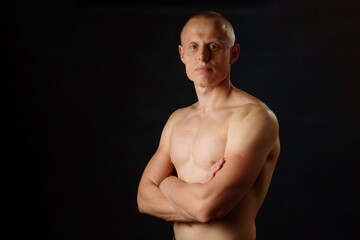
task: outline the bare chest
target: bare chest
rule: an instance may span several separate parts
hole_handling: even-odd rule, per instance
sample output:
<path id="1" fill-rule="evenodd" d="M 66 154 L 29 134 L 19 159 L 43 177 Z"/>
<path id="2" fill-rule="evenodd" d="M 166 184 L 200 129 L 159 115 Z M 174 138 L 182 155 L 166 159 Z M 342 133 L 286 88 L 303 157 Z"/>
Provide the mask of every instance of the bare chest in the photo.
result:
<path id="1" fill-rule="evenodd" d="M 199 182 L 203 181 L 209 169 L 213 163 L 223 157 L 226 147 L 227 125 L 227 116 L 218 116 L 216 117 L 201 118 L 193 117 L 185 118 L 184 120 L 177 124 L 172 133 L 170 145 L 170 153 L 172 161 L 180 178 L 187 182 Z"/>

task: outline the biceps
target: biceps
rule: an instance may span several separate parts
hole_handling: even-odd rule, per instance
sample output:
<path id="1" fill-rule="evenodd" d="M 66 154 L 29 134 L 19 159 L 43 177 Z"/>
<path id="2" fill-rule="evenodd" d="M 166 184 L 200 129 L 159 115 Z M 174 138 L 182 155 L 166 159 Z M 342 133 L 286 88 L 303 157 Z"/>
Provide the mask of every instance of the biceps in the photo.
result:
<path id="1" fill-rule="evenodd" d="M 229 152 L 229 151 L 225 153 L 225 163 L 223 167 L 209 183 L 209 195 L 220 204 L 234 201 L 236 203 L 242 199 L 252 186 L 263 168 L 266 160 L 267 156 L 263 151 L 251 151 L 250 152 L 248 148 L 247 151 L 235 152 Z"/>
<path id="2" fill-rule="evenodd" d="M 224 201 L 228 198 L 234 198 L 241 199 L 244 195 L 250 188 L 253 184 L 263 167 L 266 159 L 252 157 L 254 158 L 234 157 L 228 156 L 224 165 L 222 170 L 218 172 L 218 173 L 211 183 L 213 184 L 212 188 L 218 189 L 217 193 L 220 198 L 225 198 Z"/>
<path id="3" fill-rule="evenodd" d="M 169 156 L 161 151 L 159 148 L 148 163 L 144 171 L 141 182 L 142 181 L 146 181 L 145 180 L 153 182 L 155 185 L 159 186 L 162 181 L 167 177 L 173 173 L 174 169 L 174 167 L 171 161 Z"/>
<path id="4" fill-rule="evenodd" d="M 262 164 L 251 164 L 250 161 L 240 161 L 243 159 L 236 159 L 228 157 L 223 167 L 211 181 L 201 186 L 202 203 L 203 209 L 205 209 L 210 218 L 220 218 L 228 214 L 243 198 L 249 190 L 255 181 L 255 180 L 262 168 Z"/>
<path id="5" fill-rule="evenodd" d="M 225 158 L 226 162 L 223 168 L 219 173 L 218 183 L 228 187 L 230 189 L 239 188 L 241 192 L 246 191 L 250 188 L 263 168 L 264 165 L 268 157 L 271 152 L 275 142 L 275 135 L 273 134 L 262 131 L 255 134 L 249 135 L 230 138 L 225 154 Z"/>

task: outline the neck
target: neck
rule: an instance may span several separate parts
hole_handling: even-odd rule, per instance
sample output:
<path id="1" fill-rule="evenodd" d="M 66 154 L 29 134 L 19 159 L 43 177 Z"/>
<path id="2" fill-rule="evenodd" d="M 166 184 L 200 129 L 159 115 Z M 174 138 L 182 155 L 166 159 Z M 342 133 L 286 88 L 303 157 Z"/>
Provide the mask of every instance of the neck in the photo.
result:
<path id="1" fill-rule="evenodd" d="M 230 95 L 234 88 L 230 81 L 231 80 L 226 80 L 217 85 L 214 87 L 202 87 L 195 85 L 195 90 L 197 95 L 198 101 L 197 108 L 202 112 L 200 113 L 205 114 L 209 111 L 225 107 L 229 99 Z"/>

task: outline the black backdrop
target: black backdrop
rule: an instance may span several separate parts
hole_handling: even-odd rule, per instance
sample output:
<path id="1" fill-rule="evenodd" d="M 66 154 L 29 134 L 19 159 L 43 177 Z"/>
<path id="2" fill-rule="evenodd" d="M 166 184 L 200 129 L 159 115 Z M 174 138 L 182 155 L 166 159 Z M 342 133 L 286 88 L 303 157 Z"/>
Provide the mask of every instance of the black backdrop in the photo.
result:
<path id="1" fill-rule="evenodd" d="M 261 99 L 271 107 L 278 116 L 281 128 L 282 151 L 269 193 L 257 219 L 258 239 L 350 239 L 359 223 L 358 200 L 359 122 L 360 5 L 358 1 L 242 1 L 233 3 L 221 2 L 166 4 L 131 1 L 45 1 L 34 3 L 13 2 L 6 11 L 10 45 L 5 47 L 10 53 L 7 60 L 11 69 L 6 76 L 10 79 L 12 89 L 11 106 L 13 111 L 11 159 L 21 171 L 21 178 L 12 178 L 17 184 L 13 208 L 14 224 L 18 229 L 13 235 L 25 234 L 40 239 L 170 239 L 172 234 L 171 224 L 138 213 L 136 202 L 137 185 L 145 165 L 156 149 L 162 128 L 169 115 L 176 109 L 193 103 L 196 99 L 192 84 L 187 79 L 177 52 L 180 30 L 185 20 L 196 12 L 209 9 L 220 12 L 233 23 L 241 49 L 241 56 L 232 71 L 232 80 L 235 85 Z"/>

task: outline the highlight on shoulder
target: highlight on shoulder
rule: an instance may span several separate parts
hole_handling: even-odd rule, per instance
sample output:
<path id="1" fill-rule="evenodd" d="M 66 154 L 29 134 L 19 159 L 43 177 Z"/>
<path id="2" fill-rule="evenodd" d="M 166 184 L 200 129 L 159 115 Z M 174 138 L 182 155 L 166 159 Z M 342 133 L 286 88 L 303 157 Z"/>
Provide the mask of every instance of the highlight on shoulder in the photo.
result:
<path id="1" fill-rule="evenodd" d="M 270 126 L 271 125 L 275 127 L 277 130 L 278 126 L 278 121 L 276 116 L 272 110 L 267 106 L 263 103 L 261 102 L 258 104 L 250 103 L 239 106 L 232 116 L 232 120 L 237 122 L 240 121 L 254 121 L 258 122 L 258 121 L 266 123 L 266 125 Z"/>

